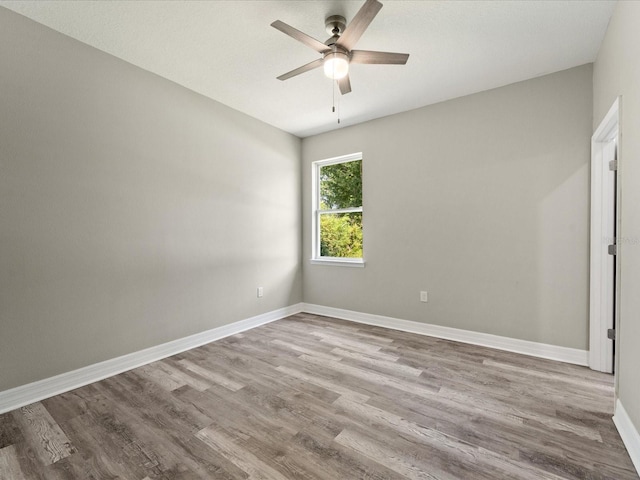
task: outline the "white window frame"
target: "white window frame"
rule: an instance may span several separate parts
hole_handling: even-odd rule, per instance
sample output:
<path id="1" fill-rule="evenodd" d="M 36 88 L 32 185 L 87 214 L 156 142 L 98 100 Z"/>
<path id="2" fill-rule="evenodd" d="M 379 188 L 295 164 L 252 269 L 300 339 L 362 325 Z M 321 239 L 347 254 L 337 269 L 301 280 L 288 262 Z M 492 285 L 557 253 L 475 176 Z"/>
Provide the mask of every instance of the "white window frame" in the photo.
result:
<path id="1" fill-rule="evenodd" d="M 319 210 L 320 176 L 320 170 L 323 166 L 354 161 L 363 160 L 362 152 L 312 162 L 312 254 L 311 263 L 318 265 L 348 266 L 353 267 L 364 267 L 364 251 L 363 258 L 325 257 L 320 256 L 320 215 L 326 213 L 344 213 L 363 212 L 363 206 L 357 207 L 341 209 L 323 210 Z"/>

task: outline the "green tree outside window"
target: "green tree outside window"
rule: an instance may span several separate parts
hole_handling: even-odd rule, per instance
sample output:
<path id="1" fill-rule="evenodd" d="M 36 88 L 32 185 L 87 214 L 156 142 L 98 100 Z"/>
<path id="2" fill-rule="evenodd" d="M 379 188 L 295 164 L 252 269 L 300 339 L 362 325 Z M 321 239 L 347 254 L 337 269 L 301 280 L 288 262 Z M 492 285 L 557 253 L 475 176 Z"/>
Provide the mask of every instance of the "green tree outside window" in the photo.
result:
<path id="1" fill-rule="evenodd" d="M 321 166 L 319 170 L 319 208 L 321 212 L 319 216 L 320 240 L 320 257 L 362 258 L 363 252 L 362 210 L 362 160 L 356 160 Z M 344 209 L 357 209 L 361 211 L 340 212 Z M 334 214 L 333 210 L 337 210 Z"/>

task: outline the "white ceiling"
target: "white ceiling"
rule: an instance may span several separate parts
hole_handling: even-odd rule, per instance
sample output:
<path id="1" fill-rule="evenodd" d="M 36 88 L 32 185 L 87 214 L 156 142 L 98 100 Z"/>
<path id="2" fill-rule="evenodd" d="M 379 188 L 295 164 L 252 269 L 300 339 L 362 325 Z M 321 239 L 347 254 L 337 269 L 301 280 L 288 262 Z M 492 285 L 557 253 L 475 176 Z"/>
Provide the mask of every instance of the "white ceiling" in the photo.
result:
<path id="1" fill-rule="evenodd" d="M 333 83 L 318 69 L 281 82 L 277 76 L 320 57 L 314 51 L 271 27 L 270 23 L 278 19 L 322 41 L 329 37 L 324 28 L 324 18 L 332 14 L 342 14 L 349 21 L 365 1 L 306 0 L 206 1 L 0 1 L 1 5 L 81 41 L 298 136 L 303 137 L 573 67 L 594 61 L 615 4 L 611 1 L 560 0 L 476 1 L 381 0 L 384 6 L 358 43 L 356 49 L 411 53 L 407 65 L 351 65 L 352 92 L 340 98 L 341 125 L 331 111 Z"/>

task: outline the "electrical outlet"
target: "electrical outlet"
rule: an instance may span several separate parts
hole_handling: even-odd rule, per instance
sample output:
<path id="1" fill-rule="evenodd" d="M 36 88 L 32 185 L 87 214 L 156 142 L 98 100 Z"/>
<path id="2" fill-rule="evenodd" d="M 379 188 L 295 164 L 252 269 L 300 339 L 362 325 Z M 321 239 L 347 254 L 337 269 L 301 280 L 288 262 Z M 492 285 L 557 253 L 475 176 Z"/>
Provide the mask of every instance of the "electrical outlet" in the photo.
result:
<path id="1" fill-rule="evenodd" d="M 428 302 L 428 296 L 427 291 L 421 291 L 420 294 L 420 301 L 423 302 Z"/>
<path id="2" fill-rule="evenodd" d="M 258 298 L 262 298 L 263 296 L 263 287 L 257 287 L 257 296 Z"/>

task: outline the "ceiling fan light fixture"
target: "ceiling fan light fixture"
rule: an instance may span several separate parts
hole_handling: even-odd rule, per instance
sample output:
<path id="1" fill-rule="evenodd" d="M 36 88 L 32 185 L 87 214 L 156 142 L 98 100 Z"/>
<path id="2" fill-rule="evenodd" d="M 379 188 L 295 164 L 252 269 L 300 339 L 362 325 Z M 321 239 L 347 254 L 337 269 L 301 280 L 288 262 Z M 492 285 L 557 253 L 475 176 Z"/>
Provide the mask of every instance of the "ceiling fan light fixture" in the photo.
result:
<path id="1" fill-rule="evenodd" d="M 349 68 L 349 60 L 348 55 L 342 52 L 332 52 L 325 55 L 324 60 L 324 72 L 327 77 L 333 79 L 339 79 L 343 78 L 348 74 Z"/>

